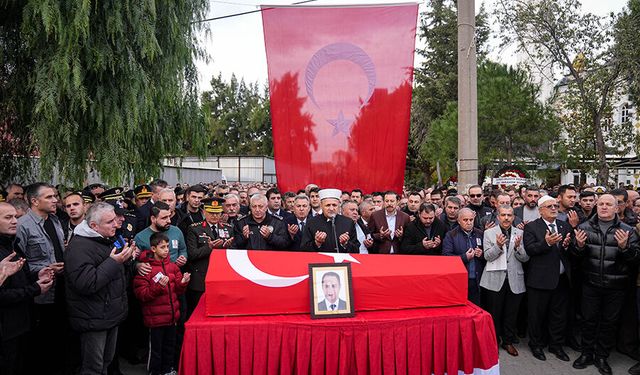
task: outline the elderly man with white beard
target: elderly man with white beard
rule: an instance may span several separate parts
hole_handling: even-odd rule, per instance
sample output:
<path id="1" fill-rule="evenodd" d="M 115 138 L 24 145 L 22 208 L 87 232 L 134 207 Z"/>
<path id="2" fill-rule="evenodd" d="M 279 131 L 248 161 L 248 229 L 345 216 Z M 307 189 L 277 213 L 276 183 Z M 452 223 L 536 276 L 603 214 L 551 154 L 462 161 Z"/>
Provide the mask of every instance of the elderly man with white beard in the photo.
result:
<path id="1" fill-rule="evenodd" d="M 301 245 L 301 249 L 309 251 L 314 251 L 344 253 L 359 253 L 359 244 L 354 221 L 342 215 L 338 214 L 340 203 L 341 190 L 335 189 L 324 189 L 319 192 L 319 197 L 321 202 L 322 214 L 316 216 L 308 219 L 308 223 L 303 230 Z"/>

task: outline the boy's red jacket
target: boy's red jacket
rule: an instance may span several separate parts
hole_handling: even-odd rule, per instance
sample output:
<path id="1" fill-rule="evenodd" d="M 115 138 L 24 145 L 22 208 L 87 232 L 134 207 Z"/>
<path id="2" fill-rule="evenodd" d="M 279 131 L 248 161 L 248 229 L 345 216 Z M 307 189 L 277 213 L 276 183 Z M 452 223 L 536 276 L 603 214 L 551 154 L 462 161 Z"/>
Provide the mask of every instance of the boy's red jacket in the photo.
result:
<path id="1" fill-rule="evenodd" d="M 146 251 L 141 254 L 139 261 L 148 263 L 152 266 L 151 270 L 146 276 L 136 275 L 134 279 L 134 294 L 141 302 L 144 322 L 145 326 L 150 328 L 177 324 L 180 316 L 179 302 L 177 296 L 185 292 L 187 285 L 181 283 L 183 276 L 176 264 L 170 262 L 168 257 L 161 261 L 155 260 L 151 251 Z M 152 279 L 160 272 L 169 277 L 169 282 L 163 287 Z"/>

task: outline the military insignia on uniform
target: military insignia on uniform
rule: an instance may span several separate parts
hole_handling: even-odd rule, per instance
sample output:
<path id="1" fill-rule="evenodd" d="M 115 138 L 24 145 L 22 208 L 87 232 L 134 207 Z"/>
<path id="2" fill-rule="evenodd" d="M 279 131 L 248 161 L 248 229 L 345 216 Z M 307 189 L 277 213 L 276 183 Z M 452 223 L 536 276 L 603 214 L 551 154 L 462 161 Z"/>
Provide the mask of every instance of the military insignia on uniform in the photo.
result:
<path id="1" fill-rule="evenodd" d="M 195 227 L 200 225 L 204 223 L 203 221 L 199 222 L 195 222 L 191 224 L 190 225 L 190 226 Z"/>
<path id="2" fill-rule="evenodd" d="M 129 231 L 133 231 L 133 227 L 131 223 L 128 223 L 127 226 L 127 230 Z"/>
<path id="3" fill-rule="evenodd" d="M 283 219 L 283 217 L 279 215 L 275 214 L 271 214 L 272 216 L 282 221 Z"/>

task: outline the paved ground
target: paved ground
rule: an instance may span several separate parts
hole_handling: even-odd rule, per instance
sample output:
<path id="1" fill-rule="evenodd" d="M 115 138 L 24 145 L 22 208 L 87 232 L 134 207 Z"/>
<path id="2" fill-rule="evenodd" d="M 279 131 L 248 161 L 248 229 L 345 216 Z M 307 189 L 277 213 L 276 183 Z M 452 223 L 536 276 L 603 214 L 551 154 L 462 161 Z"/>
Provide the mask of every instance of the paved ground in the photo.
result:
<path id="1" fill-rule="evenodd" d="M 516 357 L 509 356 L 504 350 L 500 349 L 499 353 L 500 359 L 500 367 L 502 375 L 565 375 L 585 375 L 598 374 L 597 368 L 591 366 L 582 370 L 576 370 L 571 366 L 573 361 L 579 357 L 578 353 L 567 347 L 565 349 L 571 360 L 570 362 L 564 362 L 559 360 L 552 354 L 545 350 L 547 361 L 540 361 L 534 358 L 529 350 L 525 338 L 521 343 L 516 345 L 520 355 Z M 627 356 L 614 351 L 609 358 L 609 362 L 612 368 L 614 374 L 628 374 L 627 370 L 637 362 Z M 145 365 L 143 364 L 132 366 L 125 360 L 121 358 L 121 369 L 124 374 L 129 375 L 142 375 L 146 374 Z"/>
<path id="2" fill-rule="evenodd" d="M 501 349 L 499 353 L 501 374 L 506 375 L 516 374 L 537 375 L 548 375 L 552 374 L 556 375 L 575 374 L 587 375 L 600 373 L 593 365 L 582 370 L 573 369 L 572 365 L 573 361 L 579 357 L 579 353 L 567 347 L 564 348 L 571 360 L 570 362 L 564 362 L 558 359 L 552 354 L 545 350 L 547 361 L 540 361 L 533 357 L 525 340 L 520 339 L 522 343 L 515 345 L 519 352 L 519 356 L 514 358 Z M 614 351 L 609 358 L 609 363 L 612 368 L 613 374 L 628 374 L 627 370 L 637 362 L 627 356 Z"/>

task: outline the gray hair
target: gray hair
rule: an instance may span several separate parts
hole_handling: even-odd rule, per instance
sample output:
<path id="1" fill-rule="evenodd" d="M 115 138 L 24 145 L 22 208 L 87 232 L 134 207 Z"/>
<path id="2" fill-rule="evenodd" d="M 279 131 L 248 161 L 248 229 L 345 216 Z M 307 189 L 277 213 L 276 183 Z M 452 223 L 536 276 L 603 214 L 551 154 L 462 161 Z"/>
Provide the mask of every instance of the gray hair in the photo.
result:
<path id="1" fill-rule="evenodd" d="M 268 201 L 265 195 L 261 193 L 254 193 L 250 198 L 250 204 L 260 201 L 266 204 L 268 203 Z"/>
<path id="2" fill-rule="evenodd" d="M 374 204 L 370 201 L 368 200 L 364 200 L 360 203 L 359 208 L 359 212 L 361 212 L 368 207 L 373 205 Z"/>
<path id="3" fill-rule="evenodd" d="M 450 202 L 460 207 L 462 206 L 462 202 L 461 201 L 458 197 L 454 196 L 449 196 L 445 198 L 445 206 L 446 204 L 446 203 Z"/>
<path id="4" fill-rule="evenodd" d="M 239 195 L 238 195 L 234 193 L 227 193 L 223 198 L 225 201 L 232 198 L 235 198 L 238 202 L 239 204 L 240 200 Z"/>
<path id="5" fill-rule="evenodd" d="M 165 193 L 170 193 L 175 197 L 176 195 L 174 189 L 168 188 L 162 188 L 158 193 L 158 195 Z"/>
<path id="6" fill-rule="evenodd" d="M 508 210 L 513 212 L 513 207 L 509 205 L 500 205 L 497 209 L 498 214 L 499 214 L 501 210 Z"/>
<path id="7" fill-rule="evenodd" d="M 93 204 L 92 204 L 90 208 L 86 212 L 85 219 L 88 225 L 92 222 L 97 223 L 95 224 L 100 224 L 105 213 L 114 212 L 114 206 L 108 203 L 104 202 L 98 202 Z"/>
<path id="8" fill-rule="evenodd" d="M 304 194 L 299 194 L 295 196 L 294 201 L 295 202 L 299 200 L 306 200 L 308 204 L 309 202 L 310 204 L 310 200 L 308 196 Z"/>
<path id="9" fill-rule="evenodd" d="M 17 210 L 21 210 L 25 212 L 29 209 L 29 206 L 27 202 L 23 199 L 17 198 L 16 198 L 9 200 L 7 203 L 11 205 Z"/>
<path id="10" fill-rule="evenodd" d="M 458 213 L 458 217 L 460 217 L 464 215 L 465 214 L 470 214 L 474 216 L 475 218 L 476 212 L 471 209 L 467 207 L 463 207 L 465 208 L 461 208 Z"/>
<path id="11" fill-rule="evenodd" d="M 340 208 L 341 206 L 341 210 L 344 209 L 345 206 L 349 204 L 355 204 L 357 209 L 358 207 L 358 203 L 352 200 L 346 200 L 342 202 Z"/>

